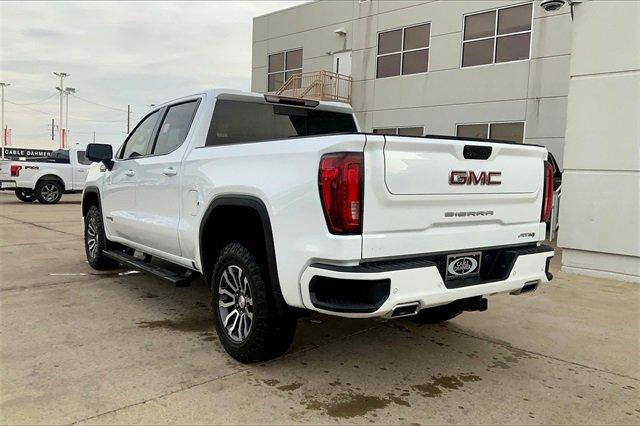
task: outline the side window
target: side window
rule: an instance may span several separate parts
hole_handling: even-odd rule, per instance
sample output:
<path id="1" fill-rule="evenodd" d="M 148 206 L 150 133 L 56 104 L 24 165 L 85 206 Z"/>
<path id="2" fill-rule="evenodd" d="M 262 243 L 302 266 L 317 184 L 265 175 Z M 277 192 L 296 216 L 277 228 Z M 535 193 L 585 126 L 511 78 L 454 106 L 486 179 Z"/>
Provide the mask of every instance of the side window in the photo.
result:
<path id="1" fill-rule="evenodd" d="M 198 104 L 197 100 L 170 107 L 163 121 L 154 147 L 153 154 L 158 155 L 168 154 L 180 146 L 184 141 L 187 135 Z"/>
<path id="2" fill-rule="evenodd" d="M 92 162 L 86 158 L 86 152 L 84 151 L 77 151 L 77 162 L 80 164 L 84 165 L 88 165 L 92 164 Z"/>
<path id="3" fill-rule="evenodd" d="M 156 111 L 144 119 L 133 132 L 129 137 L 125 143 L 124 148 L 121 152 L 120 159 L 128 159 L 146 155 L 146 152 L 154 129 L 159 116 L 159 111 Z"/>

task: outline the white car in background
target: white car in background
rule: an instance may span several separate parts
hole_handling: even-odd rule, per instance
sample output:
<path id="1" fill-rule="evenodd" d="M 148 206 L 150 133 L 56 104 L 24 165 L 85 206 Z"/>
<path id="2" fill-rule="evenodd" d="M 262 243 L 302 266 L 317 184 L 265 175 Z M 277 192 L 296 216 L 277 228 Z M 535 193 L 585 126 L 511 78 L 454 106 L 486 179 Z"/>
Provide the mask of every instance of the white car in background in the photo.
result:
<path id="1" fill-rule="evenodd" d="M 0 189 L 15 191 L 16 197 L 25 202 L 32 202 L 36 200 L 44 204 L 55 204 L 60 200 L 63 194 L 80 193 L 83 189 L 87 174 L 91 161 L 87 160 L 84 149 L 72 148 L 53 151 L 50 156 L 46 157 L 23 160 L 6 160 L 0 162 Z"/>

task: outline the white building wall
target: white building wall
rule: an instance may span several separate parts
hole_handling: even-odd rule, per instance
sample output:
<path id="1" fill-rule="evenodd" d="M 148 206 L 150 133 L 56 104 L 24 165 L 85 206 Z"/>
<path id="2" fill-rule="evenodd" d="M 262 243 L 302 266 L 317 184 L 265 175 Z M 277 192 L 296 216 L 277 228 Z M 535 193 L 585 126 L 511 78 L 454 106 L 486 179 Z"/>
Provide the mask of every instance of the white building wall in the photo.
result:
<path id="1" fill-rule="evenodd" d="M 429 134 L 456 134 L 456 124 L 478 122 L 525 121 L 525 142 L 546 145 L 562 165 L 570 57 L 570 15 L 567 7 L 555 12 L 546 12 L 535 3 L 533 12 L 531 60 L 467 68 L 461 68 L 463 14 L 527 2 L 520 1 L 471 0 L 467 1 L 333 1 L 325 0 L 302 5 L 254 18 L 252 91 L 266 92 L 268 54 L 303 47 L 303 72 L 332 68 L 331 52 L 344 49 L 352 49 L 353 106 L 363 130 L 369 131 L 374 128 L 406 126 L 424 126 Z M 378 32 L 425 22 L 431 22 L 429 73 L 377 79 L 375 73 Z M 333 32 L 338 28 L 346 28 L 346 40 Z"/>
<path id="2" fill-rule="evenodd" d="M 562 262 L 564 270 L 600 276 L 611 276 L 640 283 L 640 2 L 614 1 L 602 2 L 590 1 L 574 6 L 573 39 L 565 153 L 565 167 L 560 217 L 559 245 L 564 248 Z"/>

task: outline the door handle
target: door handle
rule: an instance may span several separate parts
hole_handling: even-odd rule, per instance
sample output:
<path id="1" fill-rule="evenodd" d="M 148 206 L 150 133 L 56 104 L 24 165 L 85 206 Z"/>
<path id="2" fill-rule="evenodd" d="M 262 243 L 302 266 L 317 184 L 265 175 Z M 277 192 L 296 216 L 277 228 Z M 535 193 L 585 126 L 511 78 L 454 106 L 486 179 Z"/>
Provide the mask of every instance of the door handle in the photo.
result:
<path id="1" fill-rule="evenodd" d="M 177 172 L 173 167 L 168 167 L 170 168 L 166 168 L 163 170 L 163 174 L 164 174 L 167 176 L 174 176 L 178 173 Z"/>
<path id="2" fill-rule="evenodd" d="M 131 177 L 135 175 L 135 171 L 130 169 L 125 172 L 125 175 Z"/>

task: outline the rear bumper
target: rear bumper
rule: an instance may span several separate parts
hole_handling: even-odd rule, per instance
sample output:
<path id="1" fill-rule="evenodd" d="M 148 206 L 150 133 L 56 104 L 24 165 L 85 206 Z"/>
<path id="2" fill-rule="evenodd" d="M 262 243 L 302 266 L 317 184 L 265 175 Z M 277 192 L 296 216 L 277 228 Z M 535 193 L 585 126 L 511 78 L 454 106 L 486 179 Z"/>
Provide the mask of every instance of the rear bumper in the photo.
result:
<path id="1" fill-rule="evenodd" d="M 16 181 L 14 180 L 0 180 L 0 189 L 3 190 L 15 190 L 17 187 Z"/>
<path id="2" fill-rule="evenodd" d="M 411 259 L 399 259 L 386 262 L 366 263 L 349 267 L 324 264 L 312 264 L 304 272 L 301 280 L 304 305 L 309 309 L 329 314 L 347 317 L 390 317 L 394 309 L 402 305 L 417 303 L 419 309 L 450 303 L 456 300 L 502 293 L 518 293 L 526 286 L 530 288 L 549 281 L 552 277 L 548 270 L 549 260 L 555 254 L 550 246 L 534 246 L 502 248 L 491 253 L 496 253 L 495 266 L 489 275 L 463 281 L 447 282 L 443 281 L 442 266 L 438 259 L 444 255 L 434 255 Z"/>

